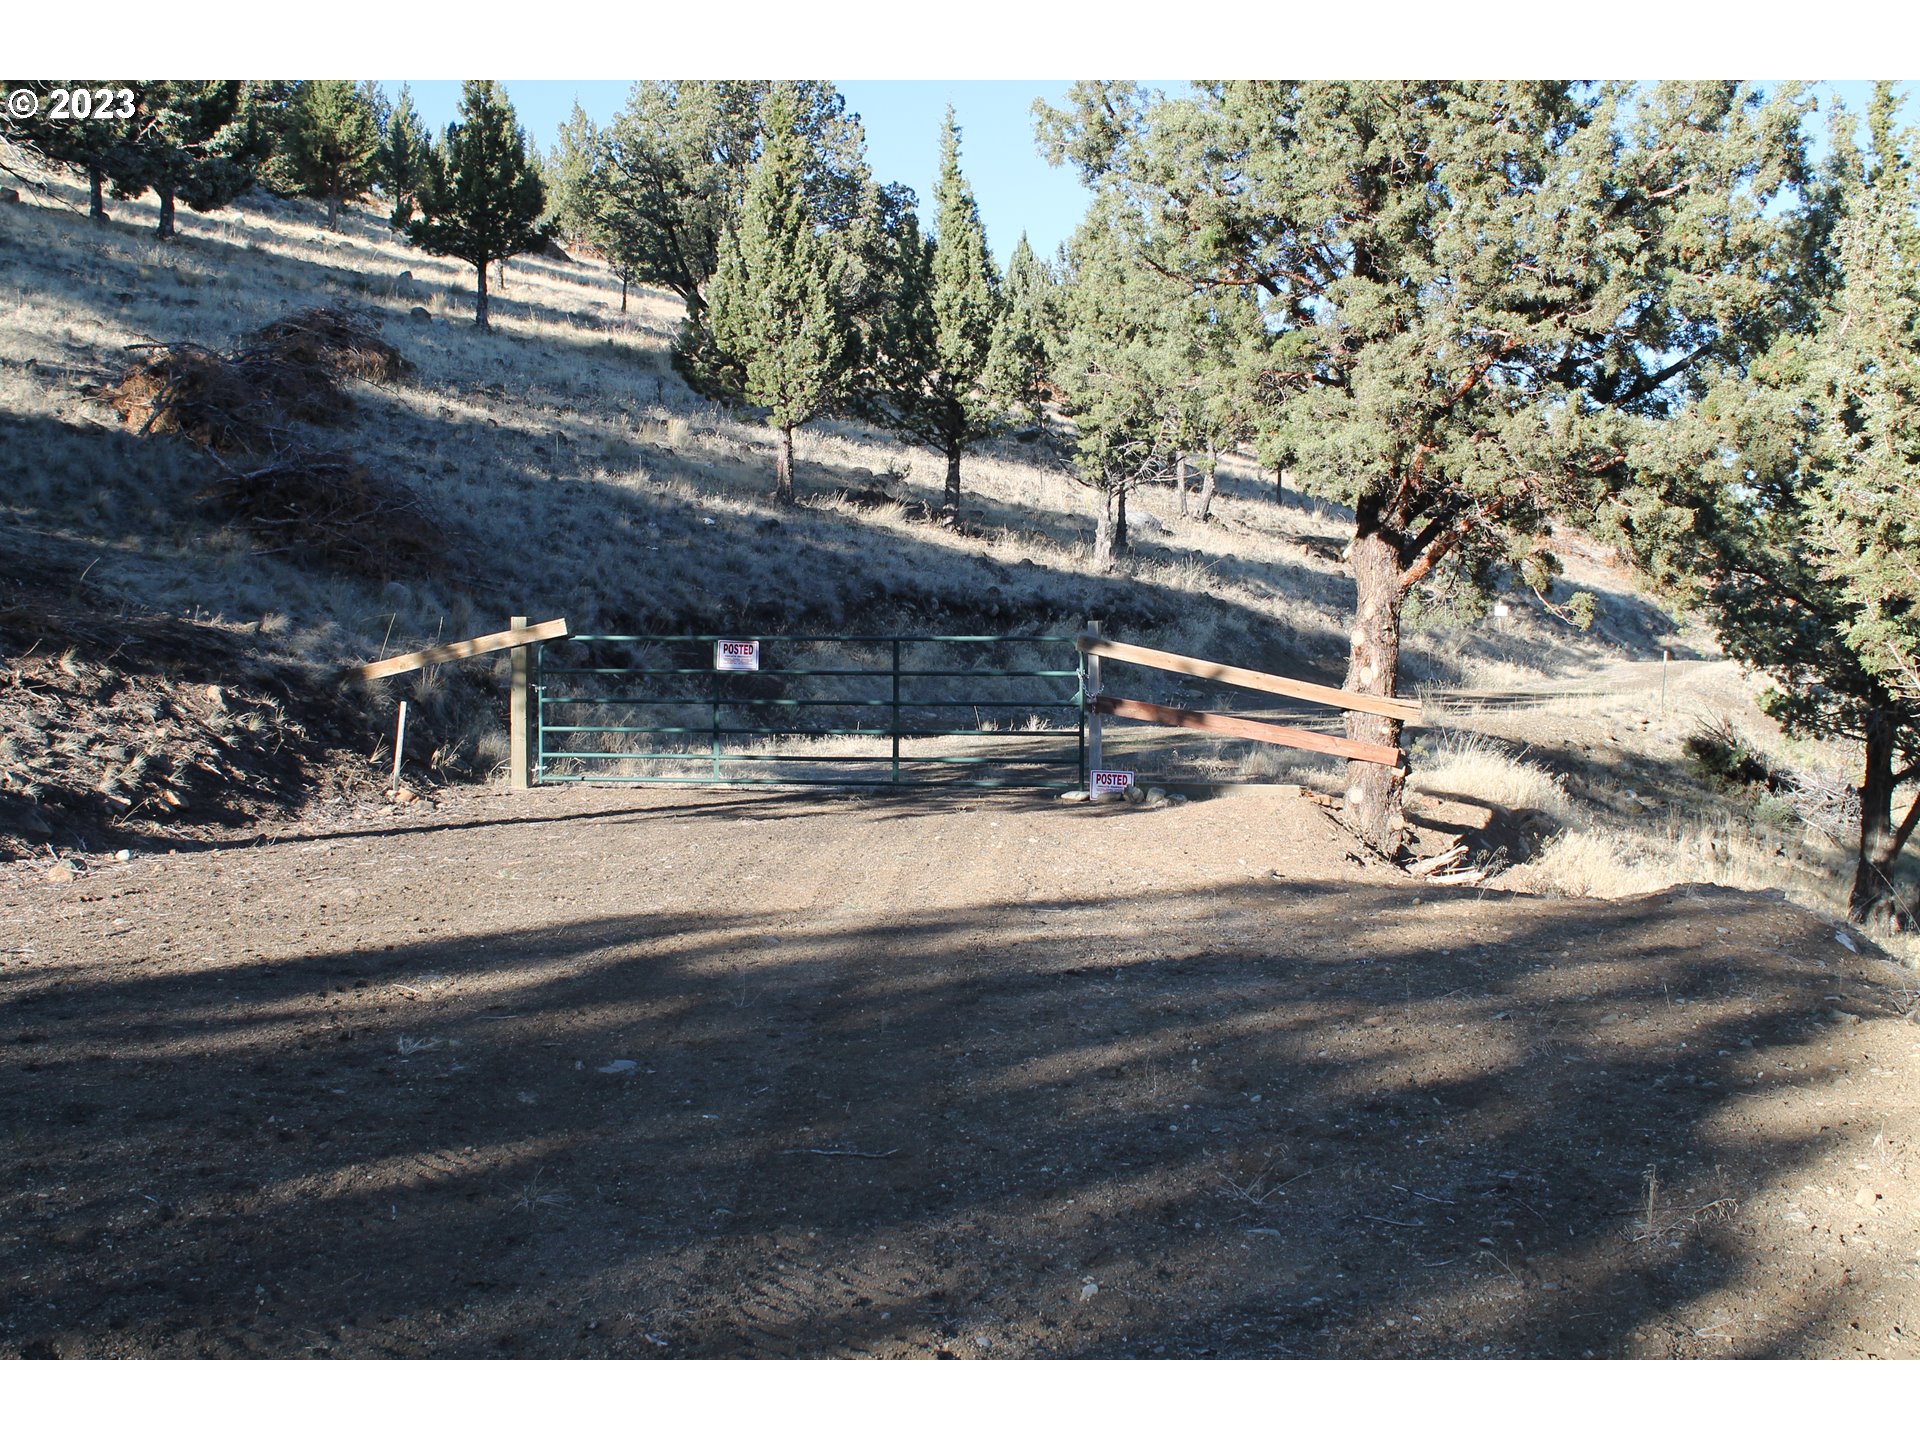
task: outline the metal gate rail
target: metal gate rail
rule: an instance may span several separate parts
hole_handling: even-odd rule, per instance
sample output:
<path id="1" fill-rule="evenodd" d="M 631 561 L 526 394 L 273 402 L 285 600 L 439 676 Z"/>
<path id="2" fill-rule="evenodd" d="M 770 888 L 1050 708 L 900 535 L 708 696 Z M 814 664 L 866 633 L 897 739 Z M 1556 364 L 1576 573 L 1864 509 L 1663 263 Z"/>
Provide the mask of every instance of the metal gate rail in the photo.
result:
<path id="1" fill-rule="evenodd" d="M 1033 758 L 1012 754 L 903 755 L 901 742 L 966 737 L 1066 737 L 1067 729 L 1010 731 L 976 723 L 970 726 L 911 723 L 916 711 L 1023 711 L 1032 716 L 1071 710 L 1075 743 L 1071 783 L 1084 784 L 1087 745 L 1084 670 L 1071 635 L 733 635 L 579 635 L 534 646 L 531 676 L 537 712 L 534 783 L 567 783 L 881 786 L 1066 787 L 1066 780 L 1002 778 L 989 775 L 919 778 L 901 768 L 925 766 L 1066 770 L 1065 754 Z M 888 647 L 888 666 L 782 664 L 746 672 L 677 663 L 662 665 L 552 664 L 547 651 L 560 647 L 704 646 L 748 639 L 770 648 L 859 645 Z M 905 651 L 912 647 L 1058 646 L 1070 668 L 953 669 L 932 660 L 927 668 L 908 668 Z M 1073 693 L 1014 698 L 928 697 L 903 692 L 903 683 L 944 679 L 984 682 L 1072 680 Z M 726 742 L 741 736 L 772 740 L 863 739 L 888 741 L 885 755 L 758 753 L 726 749 Z M 805 696 L 741 694 L 741 682 L 754 678 L 887 682 L 885 696 Z M 706 710 L 708 724 L 580 723 L 580 710 L 597 706 L 642 712 L 659 707 Z M 584 743 L 573 736 L 700 736 L 708 740 L 704 749 L 618 749 L 608 740 L 593 748 L 550 748 L 550 737 L 567 747 Z M 886 779 L 793 775 L 729 775 L 725 768 L 739 765 L 875 767 L 886 764 Z M 797 720 L 814 709 L 884 712 L 885 725 L 726 723 L 790 713 Z M 641 775 L 576 768 L 609 762 L 688 763 L 703 759 L 705 774 Z M 703 695 L 662 695 L 680 677 L 708 676 Z M 604 677 L 612 693 L 572 693 L 598 690 L 589 677 Z"/>

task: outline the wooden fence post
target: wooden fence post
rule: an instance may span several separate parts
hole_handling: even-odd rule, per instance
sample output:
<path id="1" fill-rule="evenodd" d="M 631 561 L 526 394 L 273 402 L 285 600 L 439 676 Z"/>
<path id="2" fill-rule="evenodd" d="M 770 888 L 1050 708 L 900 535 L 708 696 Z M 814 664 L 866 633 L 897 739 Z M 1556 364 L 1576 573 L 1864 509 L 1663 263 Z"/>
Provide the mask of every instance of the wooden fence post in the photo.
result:
<path id="1" fill-rule="evenodd" d="M 531 737 L 532 723 L 529 679 L 530 661 L 528 646 L 521 644 L 510 649 L 511 678 L 509 783 L 512 790 L 527 790 L 532 784 Z M 511 629 L 524 629 L 529 622 L 526 616 L 513 616 L 510 622 Z"/>
<path id="2" fill-rule="evenodd" d="M 1102 711 L 1092 704 L 1101 696 L 1101 657 L 1097 654 L 1087 654 L 1086 699 L 1091 711 L 1088 717 L 1088 785 L 1091 794 L 1093 772 L 1103 769 L 1102 744 Z M 1095 619 L 1087 623 L 1087 633 L 1097 640 L 1101 634 L 1101 623 Z"/>

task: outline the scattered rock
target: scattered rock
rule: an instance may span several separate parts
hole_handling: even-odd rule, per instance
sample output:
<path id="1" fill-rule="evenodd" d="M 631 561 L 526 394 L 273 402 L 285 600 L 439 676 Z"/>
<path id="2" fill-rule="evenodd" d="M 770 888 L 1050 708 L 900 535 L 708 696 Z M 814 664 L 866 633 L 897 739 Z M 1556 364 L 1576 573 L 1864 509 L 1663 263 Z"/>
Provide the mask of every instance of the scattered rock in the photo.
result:
<path id="1" fill-rule="evenodd" d="M 432 314 L 426 307 L 415 305 L 409 312 L 410 316 L 414 321 L 422 323 L 432 323 L 433 318 Z"/>
<path id="2" fill-rule="evenodd" d="M 46 883 L 58 885 L 69 884 L 79 876 L 80 870 L 69 861 L 62 860 L 51 867 L 46 875 Z"/>
<path id="3" fill-rule="evenodd" d="M 1082 1302 L 1089 1301 L 1097 1295 L 1100 1287 L 1095 1281 L 1087 1280 L 1080 1289 L 1079 1297 Z"/>
<path id="4" fill-rule="evenodd" d="M 16 188 L 8 187 L 0 187 L 0 203 L 10 204 L 21 203 L 21 194 Z"/>
<path id="5" fill-rule="evenodd" d="M 116 861 L 123 863 L 129 862 L 132 858 L 132 852 L 128 849 L 122 849 L 114 853 Z"/>
<path id="6" fill-rule="evenodd" d="M 1058 800 L 1064 802 L 1085 802 L 1090 798 L 1086 790 L 1070 790 L 1058 796 Z"/>
<path id="7" fill-rule="evenodd" d="M 609 1075 L 623 1075 L 631 1073 L 637 1069 L 637 1062 L 630 1059 L 616 1059 L 603 1066 L 598 1067 L 598 1073 Z"/>

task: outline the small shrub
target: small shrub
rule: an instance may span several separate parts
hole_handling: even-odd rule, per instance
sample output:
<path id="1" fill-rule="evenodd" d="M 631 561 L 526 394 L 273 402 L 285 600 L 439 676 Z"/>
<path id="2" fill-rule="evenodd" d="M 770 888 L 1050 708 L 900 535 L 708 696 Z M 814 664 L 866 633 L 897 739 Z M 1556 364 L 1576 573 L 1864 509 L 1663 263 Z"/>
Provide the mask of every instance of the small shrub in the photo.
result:
<path id="1" fill-rule="evenodd" d="M 1706 724 L 1685 739 L 1683 749 L 1692 768 L 1702 780 L 1721 789 L 1736 790 L 1773 783 L 1775 775 L 1753 746 L 1733 728 L 1731 720 L 1723 719 Z"/>

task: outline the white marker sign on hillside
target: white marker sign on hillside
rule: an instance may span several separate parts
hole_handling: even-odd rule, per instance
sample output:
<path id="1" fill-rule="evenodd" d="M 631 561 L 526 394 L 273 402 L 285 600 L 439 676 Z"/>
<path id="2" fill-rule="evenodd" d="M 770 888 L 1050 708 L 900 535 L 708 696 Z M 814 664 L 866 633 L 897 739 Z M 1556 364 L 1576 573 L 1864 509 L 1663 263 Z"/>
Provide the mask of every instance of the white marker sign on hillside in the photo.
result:
<path id="1" fill-rule="evenodd" d="M 759 641 L 717 640 L 715 647 L 715 669 L 722 671 L 757 671 L 759 667 Z"/>
<path id="2" fill-rule="evenodd" d="M 1133 772 L 1113 770 L 1093 770 L 1089 777 L 1089 793 L 1095 797 L 1106 795 L 1124 795 L 1134 785 L 1135 777 Z"/>

